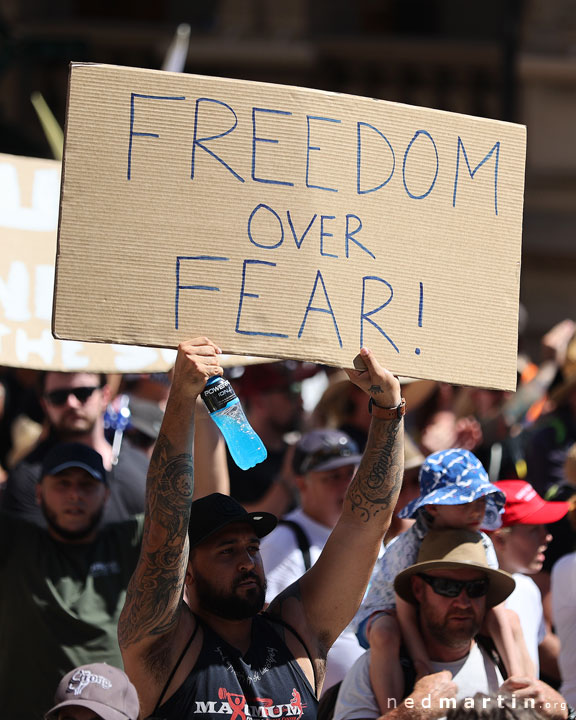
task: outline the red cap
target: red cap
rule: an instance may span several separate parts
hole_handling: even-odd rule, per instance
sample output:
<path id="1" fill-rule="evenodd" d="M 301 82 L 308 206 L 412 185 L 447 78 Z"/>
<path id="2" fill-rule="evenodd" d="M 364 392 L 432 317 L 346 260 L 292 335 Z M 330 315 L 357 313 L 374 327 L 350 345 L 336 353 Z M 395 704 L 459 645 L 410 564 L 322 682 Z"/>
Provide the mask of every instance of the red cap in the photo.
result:
<path id="1" fill-rule="evenodd" d="M 502 527 L 523 524 L 533 525 L 554 523 L 566 515 L 570 507 L 568 502 L 549 502 L 539 496 L 530 483 L 522 480 L 503 480 L 494 483 L 499 489 L 503 491 L 506 497 L 504 512 L 502 516 Z"/>

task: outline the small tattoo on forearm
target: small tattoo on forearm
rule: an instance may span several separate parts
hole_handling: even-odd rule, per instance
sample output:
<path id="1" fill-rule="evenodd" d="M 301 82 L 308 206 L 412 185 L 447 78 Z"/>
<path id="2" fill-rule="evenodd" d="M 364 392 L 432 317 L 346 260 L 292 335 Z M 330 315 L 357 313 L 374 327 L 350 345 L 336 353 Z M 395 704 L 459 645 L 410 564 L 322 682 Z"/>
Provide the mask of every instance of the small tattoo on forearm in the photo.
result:
<path id="1" fill-rule="evenodd" d="M 372 426 L 370 432 L 379 434 L 375 446 L 364 459 L 349 489 L 348 495 L 353 510 L 359 512 L 362 519 L 366 522 L 381 511 L 394 505 L 401 486 L 403 474 L 403 445 L 399 440 L 402 436 L 402 422 L 380 423 Z"/>

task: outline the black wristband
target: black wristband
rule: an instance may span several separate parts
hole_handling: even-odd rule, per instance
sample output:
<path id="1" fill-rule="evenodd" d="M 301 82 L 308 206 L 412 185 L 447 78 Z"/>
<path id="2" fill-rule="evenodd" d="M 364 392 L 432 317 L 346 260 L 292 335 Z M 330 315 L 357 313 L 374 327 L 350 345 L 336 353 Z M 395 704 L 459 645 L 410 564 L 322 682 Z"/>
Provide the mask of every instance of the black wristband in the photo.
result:
<path id="1" fill-rule="evenodd" d="M 404 398 L 402 398 L 400 403 L 396 406 L 391 408 L 384 408 L 378 405 L 374 402 L 372 397 L 370 397 L 368 406 L 370 414 L 379 419 L 391 420 L 392 419 L 400 419 L 405 415 L 406 409 L 406 402 Z"/>

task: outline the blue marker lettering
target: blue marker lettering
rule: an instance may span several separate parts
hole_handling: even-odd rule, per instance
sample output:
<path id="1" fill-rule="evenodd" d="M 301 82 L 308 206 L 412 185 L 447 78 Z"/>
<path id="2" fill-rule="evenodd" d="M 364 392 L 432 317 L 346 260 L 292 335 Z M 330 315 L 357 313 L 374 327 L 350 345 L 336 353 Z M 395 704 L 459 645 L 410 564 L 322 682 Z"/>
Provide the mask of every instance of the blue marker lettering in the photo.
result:
<path id="1" fill-rule="evenodd" d="M 357 122 L 357 194 L 364 194 L 376 191 L 387 185 L 393 176 L 395 168 L 395 154 L 392 146 L 386 136 L 379 130 L 375 127 L 365 122 Z M 376 132 L 380 137 L 384 139 L 388 146 L 392 155 L 392 168 L 387 179 L 385 180 L 379 185 L 372 188 L 361 189 L 361 177 L 362 155 L 362 127 L 366 127 Z"/>
<path id="2" fill-rule="evenodd" d="M 393 288 L 388 282 L 376 276 L 364 276 L 363 280 L 362 297 L 360 323 L 360 346 L 364 347 L 364 322 L 365 320 L 375 327 L 388 341 L 399 354 L 399 349 L 393 341 L 388 335 L 371 317 L 389 304 L 393 297 Z M 365 312 L 366 285 L 369 280 L 377 281 L 386 285 L 389 291 L 389 296 L 386 301 L 375 309 Z"/>
<path id="3" fill-rule="evenodd" d="M 435 142 L 430 134 L 425 130 L 418 130 L 413 137 L 408 146 L 404 155 L 403 166 L 403 181 L 406 192 L 412 199 L 422 199 L 428 196 L 431 192 L 437 179 L 439 170 L 439 157 Z M 408 188 L 406 182 L 406 176 L 405 174 L 407 158 L 412 147 L 417 138 L 422 135 L 426 137 L 431 141 L 436 157 L 436 165 L 435 174 L 431 184 L 427 191 L 426 191 L 420 195 L 413 194 Z"/>
<path id="4" fill-rule="evenodd" d="M 251 259 L 245 259 L 243 264 L 242 281 L 235 331 L 236 333 L 245 335 L 286 338 L 290 337 L 286 334 L 251 330 L 240 330 L 240 320 L 244 297 L 254 298 L 256 299 L 260 297 L 257 293 L 249 293 L 245 291 L 246 281 L 246 271 L 248 265 L 263 265 L 272 267 L 276 267 L 276 263 Z"/>
<path id="5" fill-rule="evenodd" d="M 309 312 L 313 311 L 315 312 L 326 313 L 331 315 L 340 347 L 342 349 L 342 343 L 337 323 L 330 301 L 321 272 L 318 269 L 313 289 L 308 302 L 303 320 L 298 333 L 298 338 L 301 338 L 305 327 Z M 328 308 L 316 307 L 312 305 L 318 284 L 320 280 Z"/>
<path id="6" fill-rule="evenodd" d="M 291 215 L 288 209 L 287 216 L 288 222 L 297 248 L 300 249 L 301 245 L 312 226 L 317 216 L 317 214 L 314 215 L 311 220 L 306 229 L 300 238 L 298 238 L 292 219 Z"/>
<path id="7" fill-rule="evenodd" d="M 284 232 L 282 220 L 276 211 L 264 203 L 260 203 L 252 212 L 249 218 L 247 232 L 248 230 L 248 236 L 251 242 L 258 247 L 265 249 L 273 249 L 277 248 L 282 244 L 284 237 Z M 280 228 L 280 238 L 274 245 L 267 245 L 255 240 L 252 233 L 252 222 L 257 212 L 262 209 L 269 211 L 278 221 Z"/>
<path id="8" fill-rule="evenodd" d="M 234 131 L 238 123 L 238 119 L 234 110 L 231 106 L 219 100 L 208 98 L 198 98 L 196 102 L 195 112 L 193 144 L 191 162 L 191 179 L 193 180 L 195 176 L 195 155 L 197 146 L 206 152 L 224 166 L 235 178 L 241 182 L 245 182 L 243 178 L 236 172 L 220 157 L 212 150 L 204 145 L 205 142 L 224 137 Z M 229 129 L 217 134 L 198 138 L 198 124 L 200 105 L 202 103 L 213 103 L 228 109 L 232 114 L 234 118 L 234 124 Z"/>
<path id="9" fill-rule="evenodd" d="M 419 283 L 420 296 L 419 299 L 419 304 L 418 325 L 420 327 L 422 327 L 423 315 L 423 283 L 421 280 Z"/>
<path id="10" fill-rule="evenodd" d="M 185 96 L 163 96 L 147 95 L 135 93 L 131 93 L 130 116 L 130 131 L 128 152 L 127 173 L 127 180 L 131 180 L 131 169 L 132 159 L 133 137 L 151 137 L 158 138 L 160 134 L 154 133 L 136 132 L 134 131 L 135 109 L 135 98 L 158 100 L 186 100 Z"/>
<path id="11" fill-rule="evenodd" d="M 473 180 L 478 169 L 484 165 L 495 153 L 494 178 L 494 203 L 495 215 L 498 216 L 498 175 L 499 163 L 500 141 L 497 141 L 488 153 L 472 171 L 464 145 L 459 135 L 458 139 L 456 168 L 454 184 L 453 201 L 453 207 L 455 206 L 459 173 L 460 150 L 461 148 L 470 176 Z"/>
<path id="12" fill-rule="evenodd" d="M 287 186 L 294 186 L 292 182 L 262 178 L 256 176 L 255 172 L 256 160 L 256 142 L 277 144 L 280 142 L 276 139 L 256 137 L 256 112 L 267 113 L 272 113 L 282 115 L 291 116 L 293 113 L 286 111 L 252 107 L 252 113 L 253 136 L 252 143 L 252 179 L 257 182 Z"/>
<path id="13" fill-rule="evenodd" d="M 354 214 L 347 214 L 346 217 L 345 252 L 347 259 L 349 256 L 349 241 L 353 242 L 371 257 L 375 260 L 375 255 L 354 237 L 362 228 L 362 222 L 360 218 Z M 357 221 L 356 229 L 350 230 L 350 221 L 353 219 Z"/>
<path id="14" fill-rule="evenodd" d="M 176 261 L 176 283 L 175 306 L 175 329 L 179 329 L 179 308 L 180 290 L 193 290 L 212 291 L 219 292 L 220 288 L 215 286 L 201 285 L 180 285 L 180 266 L 182 261 L 227 261 L 230 259 L 226 257 L 208 256 L 177 256 Z"/>
<path id="15" fill-rule="evenodd" d="M 333 233 L 325 231 L 324 226 L 324 220 L 334 220 L 336 216 L 327 216 L 321 215 L 320 236 L 320 255 L 324 256 L 337 258 L 338 256 L 330 253 L 324 252 L 324 237 L 333 237 Z"/>
<path id="16" fill-rule="evenodd" d="M 325 187 L 323 186 L 310 184 L 309 176 L 310 166 L 310 151 L 320 151 L 320 146 L 313 146 L 310 144 L 311 136 L 311 120 L 316 120 L 325 122 L 340 123 L 342 122 L 337 119 L 320 117 L 318 116 L 307 116 L 307 148 L 306 171 L 306 187 L 324 190 L 334 192 L 338 192 L 337 188 Z"/>

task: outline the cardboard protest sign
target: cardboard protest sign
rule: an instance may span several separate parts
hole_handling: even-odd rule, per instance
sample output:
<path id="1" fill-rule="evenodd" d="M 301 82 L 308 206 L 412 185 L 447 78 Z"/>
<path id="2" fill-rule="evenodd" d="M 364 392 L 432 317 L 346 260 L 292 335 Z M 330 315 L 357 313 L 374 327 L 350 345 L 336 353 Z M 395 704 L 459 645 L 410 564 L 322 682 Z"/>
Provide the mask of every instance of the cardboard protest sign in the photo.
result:
<path id="1" fill-rule="evenodd" d="M 60 185 L 61 162 L 0 154 L 0 365 L 43 370 L 111 372 L 164 372 L 172 367 L 175 357 L 175 350 L 123 345 L 109 345 L 55 340 L 52 334 L 51 327 Z M 227 356 L 221 361 L 224 366 L 251 363 L 258 359 Z"/>
<path id="2" fill-rule="evenodd" d="M 0 156 L 0 365 L 46 370 L 112 372 L 152 372 L 169 370 L 174 361 L 174 351 L 146 347 L 94 344 L 55 340 L 51 332 L 52 302 L 54 283 L 61 163 L 56 161 L 5 155 Z"/>
<path id="3" fill-rule="evenodd" d="M 53 327 L 56 337 L 172 347 L 185 338 L 205 333 L 228 352 L 308 360 L 349 367 L 361 345 L 369 345 L 388 368 L 398 374 L 501 389 L 515 389 L 525 146 L 524 126 L 308 89 L 101 65 L 73 64 L 70 79 Z"/>

